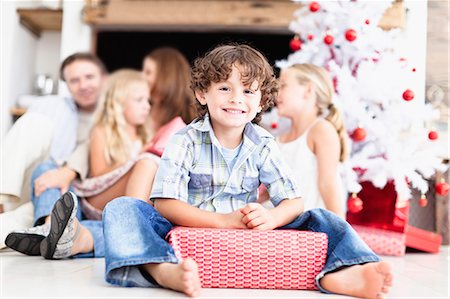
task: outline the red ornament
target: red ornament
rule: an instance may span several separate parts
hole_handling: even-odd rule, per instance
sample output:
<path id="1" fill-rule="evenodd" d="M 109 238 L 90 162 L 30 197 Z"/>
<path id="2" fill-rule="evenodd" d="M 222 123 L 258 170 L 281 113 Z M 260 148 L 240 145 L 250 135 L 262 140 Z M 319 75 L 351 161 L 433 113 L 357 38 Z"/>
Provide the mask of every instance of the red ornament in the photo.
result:
<path id="1" fill-rule="evenodd" d="M 276 122 L 272 122 L 271 125 L 272 130 L 273 129 L 277 129 L 278 127 L 278 123 Z"/>
<path id="2" fill-rule="evenodd" d="M 421 197 L 419 200 L 419 202 L 418 202 L 421 207 L 423 207 L 427 206 L 428 202 L 428 201 L 423 193 Z"/>
<path id="3" fill-rule="evenodd" d="M 357 197 L 356 193 L 353 193 L 351 197 L 348 199 L 347 206 L 349 211 L 353 213 L 359 213 L 363 208 L 363 201 L 358 197 Z"/>
<path id="4" fill-rule="evenodd" d="M 412 68 L 412 72 L 416 72 L 416 68 Z"/>
<path id="5" fill-rule="evenodd" d="M 366 130 L 363 128 L 359 127 L 355 129 L 351 135 L 351 138 L 355 141 L 360 142 L 358 141 L 362 141 L 366 138 L 367 134 Z"/>
<path id="6" fill-rule="evenodd" d="M 319 3 L 317 2 L 311 2 L 309 6 L 310 11 L 313 12 L 317 12 L 321 7 Z"/>
<path id="7" fill-rule="evenodd" d="M 289 45 L 292 51 L 297 51 L 301 49 L 301 41 L 298 36 L 296 36 L 290 41 Z"/>
<path id="8" fill-rule="evenodd" d="M 415 96 L 413 91 L 409 89 L 408 89 L 404 91 L 403 95 L 403 99 L 406 101 L 410 101 L 414 99 L 414 95 Z"/>
<path id="9" fill-rule="evenodd" d="M 368 19 L 366 19 L 365 22 L 366 25 L 369 25 L 370 24 L 370 20 Z"/>
<path id="10" fill-rule="evenodd" d="M 436 190 L 436 193 L 441 196 L 447 196 L 449 194 L 450 186 L 448 183 L 447 184 L 443 178 L 442 178 L 440 182 L 435 186 Z"/>
<path id="11" fill-rule="evenodd" d="M 332 36 L 328 34 L 324 37 L 324 43 L 328 45 L 331 45 L 334 41 L 334 40 L 333 36 Z"/>
<path id="12" fill-rule="evenodd" d="M 310 41 L 314 39 L 314 35 L 312 34 L 308 34 L 307 37 L 308 41 L 309 39 Z"/>
<path id="13" fill-rule="evenodd" d="M 345 33 L 345 37 L 347 41 L 352 42 L 357 38 L 357 34 L 355 30 L 353 29 L 348 29 Z"/>
<path id="14" fill-rule="evenodd" d="M 430 140 L 434 140 L 438 139 L 438 133 L 436 131 L 432 130 L 428 133 L 428 137 Z"/>

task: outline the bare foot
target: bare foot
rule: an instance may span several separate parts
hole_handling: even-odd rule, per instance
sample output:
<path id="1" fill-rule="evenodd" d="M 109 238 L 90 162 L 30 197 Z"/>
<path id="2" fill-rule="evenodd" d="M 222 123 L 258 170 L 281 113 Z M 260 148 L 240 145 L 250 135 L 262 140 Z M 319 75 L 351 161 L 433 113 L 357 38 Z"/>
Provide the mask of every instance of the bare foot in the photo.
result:
<path id="1" fill-rule="evenodd" d="M 374 262 L 366 264 L 351 266 L 330 274 L 325 275 L 320 282 L 322 287 L 326 290 L 334 293 L 346 295 L 363 298 L 369 298 L 380 299 L 384 298 L 384 294 L 388 293 L 389 288 L 392 284 L 393 277 L 391 272 L 391 268 L 389 264 L 385 262 Z"/>
<path id="2" fill-rule="evenodd" d="M 191 297 L 197 296 L 201 288 L 197 264 L 192 259 L 188 258 L 179 264 L 166 263 L 158 264 L 146 264 L 144 267 L 147 271 L 161 286 L 181 292 L 182 292 Z"/>

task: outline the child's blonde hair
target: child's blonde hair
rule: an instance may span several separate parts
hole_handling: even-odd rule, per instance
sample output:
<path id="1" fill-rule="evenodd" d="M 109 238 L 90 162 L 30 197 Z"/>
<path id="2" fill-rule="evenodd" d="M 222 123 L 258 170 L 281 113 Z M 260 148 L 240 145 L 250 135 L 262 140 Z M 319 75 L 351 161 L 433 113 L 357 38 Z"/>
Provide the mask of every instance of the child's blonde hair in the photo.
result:
<path id="1" fill-rule="evenodd" d="M 316 104 L 319 115 L 326 115 L 325 119 L 332 123 L 339 135 L 341 152 L 340 153 L 340 161 L 344 161 L 348 154 L 348 146 L 346 140 L 347 136 L 343 121 L 342 115 L 332 102 L 334 92 L 332 79 L 329 74 L 324 68 L 311 64 L 295 64 L 288 68 L 288 70 L 292 71 L 301 85 L 311 83 L 315 86 Z M 324 113 L 328 111 L 328 114 Z"/>
<path id="2" fill-rule="evenodd" d="M 106 161 L 109 165 L 116 163 L 122 163 L 128 160 L 131 154 L 132 142 L 126 131 L 126 121 L 123 107 L 131 92 L 136 85 L 141 84 L 148 86 L 147 82 L 140 72 L 129 69 L 124 69 L 117 71 L 110 75 L 105 89 L 101 97 L 99 105 L 96 112 L 95 123 L 94 127 L 98 126 L 104 129 L 106 142 L 105 153 Z M 137 130 L 138 136 L 143 144 L 148 140 L 148 133 L 145 125 L 138 125 Z"/>

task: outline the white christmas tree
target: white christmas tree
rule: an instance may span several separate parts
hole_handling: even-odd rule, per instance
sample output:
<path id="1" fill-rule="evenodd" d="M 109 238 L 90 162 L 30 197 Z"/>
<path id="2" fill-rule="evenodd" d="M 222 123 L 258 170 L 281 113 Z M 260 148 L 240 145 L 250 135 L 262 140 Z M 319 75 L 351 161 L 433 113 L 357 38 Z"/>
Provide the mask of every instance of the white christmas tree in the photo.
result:
<path id="1" fill-rule="evenodd" d="M 360 181 L 370 181 L 375 187 L 383 188 L 389 181 L 393 181 L 399 198 L 405 200 L 411 197 L 411 188 L 416 188 L 424 195 L 428 189 L 428 179 L 438 170 L 445 170 L 436 145 L 437 133 L 425 127 L 439 115 L 430 105 L 425 103 L 423 95 L 414 94 L 414 86 L 410 86 L 416 70 L 393 46 L 399 37 L 400 30 L 384 31 L 377 25 L 392 1 L 341 1 L 313 2 L 309 1 L 295 1 L 304 4 L 294 15 L 295 19 L 290 23 L 290 29 L 296 34 L 289 44 L 294 52 L 286 59 L 277 63 L 278 67 L 283 68 L 296 63 L 311 63 L 325 67 L 332 75 L 336 93 L 333 102 L 344 114 L 345 125 L 350 137 L 351 154 L 345 165 L 345 178 L 349 192 L 358 193 L 361 189 Z"/>

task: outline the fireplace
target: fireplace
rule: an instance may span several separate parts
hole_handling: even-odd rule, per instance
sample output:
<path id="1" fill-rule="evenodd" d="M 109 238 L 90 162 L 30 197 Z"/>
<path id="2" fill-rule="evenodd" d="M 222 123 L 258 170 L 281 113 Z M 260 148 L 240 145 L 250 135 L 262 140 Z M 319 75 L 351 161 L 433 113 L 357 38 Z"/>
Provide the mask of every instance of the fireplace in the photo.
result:
<path id="1" fill-rule="evenodd" d="M 171 46 L 176 48 L 182 52 L 191 64 L 195 58 L 209 50 L 218 44 L 233 42 L 246 43 L 260 50 L 268 59 L 273 66 L 276 60 L 285 59 L 290 52 L 289 42 L 293 36 L 286 28 L 286 32 L 229 32 L 225 31 L 209 32 L 161 31 L 152 32 L 148 31 L 101 31 L 97 33 L 96 50 L 97 55 L 104 61 L 109 71 L 113 71 L 124 67 L 137 69 L 141 69 L 143 59 L 145 55 L 155 48 L 162 46 Z"/>

